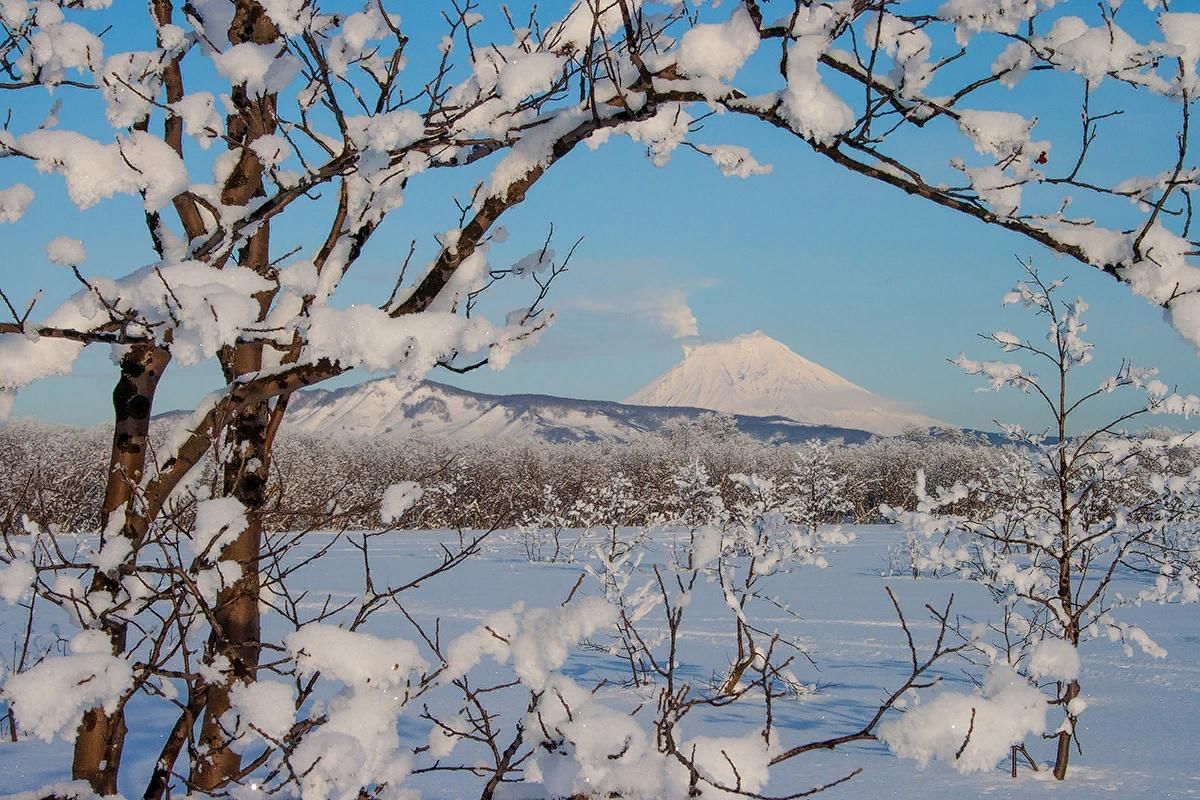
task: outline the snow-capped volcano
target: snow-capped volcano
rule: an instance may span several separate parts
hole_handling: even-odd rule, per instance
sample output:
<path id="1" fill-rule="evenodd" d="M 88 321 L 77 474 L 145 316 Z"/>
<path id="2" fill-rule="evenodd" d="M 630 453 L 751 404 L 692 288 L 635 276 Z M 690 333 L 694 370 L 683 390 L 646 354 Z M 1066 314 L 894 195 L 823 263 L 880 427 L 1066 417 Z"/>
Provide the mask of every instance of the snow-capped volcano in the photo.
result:
<path id="1" fill-rule="evenodd" d="M 626 402 L 640 405 L 697 407 L 738 414 L 787 417 L 802 423 L 862 429 L 886 435 L 898 434 L 906 428 L 945 426 L 935 419 L 908 410 L 845 379 L 830 370 L 803 357 L 759 330 L 722 342 L 703 344 L 687 350 L 685 359 L 649 385 L 632 395 Z"/>
<path id="2" fill-rule="evenodd" d="M 556 442 L 631 442 L 653 434 L 672 422 L 697 419 L 706 409 L 733 413 L 740 431 L 759 439 L 791 442 L 838 438 L 851 442 L 864 441 L 873 433 L 892 435 L 912 426 L 924 428 L 942 425 L 936 420 L 904 410 L 799 355 L 759 331 L 726 342 L 703 345 L 690 350 L 684 361 L 630 399 L 627 404 L 532 395 L 488 395 L 427 381 L 407 385 L 387 377 L 335 390 L 307 389 L 292 395 L 284 425 L 293 431 L 336 435 L 402 437 L 449 436 L 459 440 L 538 440 Z"/>

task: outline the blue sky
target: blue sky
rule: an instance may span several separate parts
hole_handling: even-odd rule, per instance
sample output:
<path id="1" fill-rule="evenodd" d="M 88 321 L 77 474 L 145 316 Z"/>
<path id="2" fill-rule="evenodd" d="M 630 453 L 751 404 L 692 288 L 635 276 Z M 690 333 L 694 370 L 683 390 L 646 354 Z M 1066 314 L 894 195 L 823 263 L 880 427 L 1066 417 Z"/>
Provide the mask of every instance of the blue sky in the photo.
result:
<path id="1" fill-rule="evenodd" d="M 978 383 L 945 361 L 962 350 L 974 357 L 997 357 L 975 333 L 1005 328 L 1040 338 L 1043 324 L 1015 307 L 1002 308 L 1000 298 L 1022 274 L 1016 259 L 1032 257 L 1047 277 L 1069 276 L 1066 292 L 1089 300 L 1090 339 L 1097 344 L 1096 365 L 1081 373 L 1081 385 L 1093 383 L 1124 359 L 1161 368 L 1163 379 L 1187 391 L 1200 392 L 1200 363 L 1193 349 L 1171 330 L 1159 311 L 1097 271 L 1053 255 L 1031 242 L 848 173 L 817 156 L 793 138 L 741 120 L 711 120 L 698 140 L 748 145 L 772 173 L 747 179 L 726 178 L 701 156 L 682 148 L 664 168 L 653 167 L 637 144 L 615 138 L 595 152 L 582 147 L 550 171 L 523 204 L 503 219 L 510 241 L 492 249 L 494 263 L 504 265 L 538 246 L 552 222 L 560 253 L 580 235 L 585 241 L 548 302 L 559 316 L 540 343 L 500 373 L 484 369 L 463 377 L 437 371 L 430 377 L 478 391 L 543 393 L 597 399 L 623 399 L 682 358 L 681 343 L 660 321 L 663 298 L 685 302 L 698 321 L 699 341 L 717 340 L 758 329 L 860 385 L 950 423 L 990 429 L 995 419 L 1041 427 L 1034 403 L 1014 393 L 975 393 Z M 83 238 L 89 254 L 88 271 L 116 276 L 153 259 L 137 202 L 123 197 L 82 213 L 67 204 L 59 178 L 38 176 L 23 165 L 7 165 L 4 183 L 29 182 L 39 196 L 21 224 L 0 228 L 9 263 L 0 284 L 17 301 L 44 287 L 46 309 L 72 290 L 68 273 L 45 262 L 44 244 L 59 233 Z M 403 208 L 387 221 L 345 287 L 341 302 L 381 302 L 411 238 L 419 240 L 418 260 L 433 256 L 432 232 L 453 227 L 458 214 L 450 198 L 483 175 L 486 164 L 468 174 L 414 181 Z M 113 373 L 106 348 L 87 353 L 72 376 L 44 381 L 19 393 L 14 414 L 79 425 L 105 421 Z M 1117 120 L 1100 142 L 1095 157 L 1126 169 L 1159 163 L 1153 156 L 1170 144 Z M 174 370 L 160 391 L 159 410 L 189 406 L 221 381 L 214 365 Z M 1059 133 L 1078 123 L 1076 96 L 1034 95 L 1027 97 L 1042 117 L 1036 132 Z M 320 202 L 272 234 L 277 251 L 307 242 Z M 944 165 L 951 132 L 936 133 L 913 156 L 923 167 Z M 498 316 L 524 298 L 528 285 L 497 291 L 485 308 Z M 44 101 L 40 98 L 13 107 L 19 121 L 38 120 Z M 1126 406 L 1107 397 L 1090 421 Z M 997 95 L 1004 105 L 1023 97 Z"/>

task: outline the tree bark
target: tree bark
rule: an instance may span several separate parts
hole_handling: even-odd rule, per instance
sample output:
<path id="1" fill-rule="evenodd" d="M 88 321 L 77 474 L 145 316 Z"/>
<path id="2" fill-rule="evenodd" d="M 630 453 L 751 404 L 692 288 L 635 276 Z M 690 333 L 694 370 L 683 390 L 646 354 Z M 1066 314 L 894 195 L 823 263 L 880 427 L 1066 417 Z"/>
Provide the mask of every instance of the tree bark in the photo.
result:
<path id="1" fill-rule="evenodd" d="M 235 497 L 245 508 L 247 527 L 219 556 L 221 561 L 236 563 L 240 572 L 238 580 L 218 593 L 214 615 L 215 621 L 208 648 L 210 656 L 223 655 L 231 666 L 222 683 L 207 685 L 207 700 L 199 737 L 207 757 L 193 768 L 191 782 L 195 788 L 208 791 L 221 787 L 240 770 L 241 755 L 232 748 L 221 718 L 231 707 L 231 693 L 238 684 L 249 684 L 256 680 L 261 644 L 259 563 L 262 539 L 262 513 L 266 503 L 272 445 L 277 426 L 272 423 L 273 410 L 282 413 L 285 406 L 281 397 L 273 408 L 268 401 L 253 403 L 232 414 L 225 433 L 229 453 L 223 466 L 223 495 Z M 263 344 L 243 341 L 219 353 L 227 381 L 262 370 Z M 239 257 L 243 265 L 262 270 L 269 264 L 269 228 L 266 224 L 247 242 Z M 257 296 L 264 317 L 270 306 L 271 294 Z"/>
<path id="2" fill-rule="evenodd" d="M 189 688 L 188 700 L 164 744 L 155 765 L 151 778 L 143 795 L 143 800 L 162 800 L 168 798 L 174 766 L 183 747 L 189 740 L 196 720 L 207 703 L 206 689 L 202 684 Z"/>
<path id="3" fill-rule="evenodd" d="M 266 500 L 266 489 L 269 466 L 269 411 L 265 402 L 248 407 L 237 413 L 229 428 L 233 453 L 224 467 L 224 489 L 226 496 L 233 496 L 246 507 L 247 528 L 221 554 L 221 561 L 237 563 L 241 575 L 233 584 L 219 592 L 214 613 L 216 624 L 209 640 L 209 653 L 226 657 L 231 666 L 222 684 L 208 684 L 206 705 L 200 731 L 200 743 L 207 755 L 193 770 L 191 781 L 195 788 L 206 791 L 218 789 L 240 770 L 241 756 L 229 746 L 228 733 L 220 718 L 231 708 L 231 692 L 239 684 L 250 684 L 256 679 L 261 646 L 261 622 L 259 610 L 259 562 L 262 534 L 262 510 Z"/>
<path id="4" fill-rule="evenodd" d="M 1067 773 L 1070 755 L 1070 748 L 1075 720 L 1068 713 L 1068 717 L 1072 723 L 1072 731 L 1060 731 L 1057 735 L 1057 748 L 1055 764 L 1053 774 L 1057 780 L 1064 780 Z M 1081 690 L 1078 680 L 1074 680 L 1069 683 L 1063 696 L 1064 708 L 1067 708 L 1070 702 L 1080 695 Z"/>
<path id="5" fill-rule="evenodd" d="M 1058 563 L 1058 597 L 1061 614 L 1067 618 L 1063 639 L 1078 649 L 1080 634 L 1077 611 L 1073 607 L 1073 580 L 1071 559 L 1073 546 L 1071 483 L 1073 462 L 1068 460 L 1065 444 L 1067 440 L 1067 421 L 1069 413 L 1066 396 L 1067 386 L 1067 355 L 1064 344 L 1058 339 L 1058 368 L 1059 372 L 1057 405 L 1058 450 L 1057 478 L 1059 494 L 1060 553 Z M 1073 679 L 1060 699 L 1068 719 L 1072 724 L 1072 731 L 1060 731 L 1057 735 L 1057 750 L 1053 775 L 1058 780 L 1064 780 L 1067 772 L 1074 721 L 1069 712 L 1069 703 L 1080 694 L 1079 682 Z"/>
<path id="6" fill-rule="evenodd" d="M 171 357 L 166 350 L 153 345 L 139 344 L 130 348 L 121 360 L 119 380 L 113 392 L 115 421 L 109 468 L 99 522 L 103 544 L 111 516 L 128 504 L 137 502 L 137 491 L 144 474 L 150 419 L 156 388 Z M 72 761 L 72 777 L 77 780 L 86 780 L 99 795 L 115 794 L 126 731 L 123 708 L 109 715 L 98 707 L 85 711 L 77 734 Z M 100 627 L 109 637 L 114 654 L 123 654 L 126 642 L 126 626 L 117 620 L 101 619 Z M 118 575 L 97 571 L 91 583 L 90 591 L 118 592 L 120 585 Z M 135 540 L 135 553 L 137 532 L 124 525 L 117 535 Z"/>
<path id="7" fill-rule="evenodd" d="M 231 664 L 221 684 L 208 684 L 204 690 L 207 697 L 199 739 L 207 757 L 192 767 L 191 783 L 194 788 L 209 791 L 219 788 L 240 770 L 241 755 L 232 749 L 222 717 L 231 707 L 231 693 L 236 686 L 256 681 L 261 645 L 259 562 L 263 529 L 262 518 L 270 469 L 271 446 L 277 426 L 271 424 L 272 409 L 267 400 L 248 405 L 233 414 L 226 427 L 225 435 L 229 453 L 223 465 L 223 495 L 235 497 L 245 508 L 246 528 L 223 552 L 214 555 L 239 567 L 239 578 L 218 593 L 214 613 L 214 625 L 207 648 L 209 657 L 222 656 Z M 242 342 L 219 353 L 227 381 L 261 370 L 263 344 Z M 268 263 L 269 229 L 266 225 L 253 236 L 241 253 L 242 264 L 263 266 Z M 270 304 L 269 295 L 258 297 L 264 316 Z"/>
<path id="8" fill-rule="evenodd" d="M 207 792 L 225 785 L 241 768 L 241 755 L 232 749 L 221 717 L 231 708 L 231 691 L 239 684 L 248 684 L 256 680 L 261 644 L 259 558 L 261 553 L 262 517 L 270 466 L 270 450 L 276 427 L 271 424 L 272 406 L 265 400 L 242 407 L 226 422 L 225 437 L 229 453 L 223 465 L 223 495 L 235 497 L 245 508 L 247 527 L 219 556 L 222 561 L 238 564 L 241 576 L 218 594 L 208 649 L 209 656 L 225 656 L 231 666 L 221 683 L 206 686 L 207 699 L 199 737 L 206 757 L 192 767 L 191 786 Z M 242 85 L 234 88 L 231 96 L 237 112 L 229 116 L 226 131 L 240 153 L 235 167 L 222 189 L 222 203 L 242 206 L 254 197 L 264 195 L 263 166 L 252 147 L 253 141 L 278 129 L 275 95 L 251 96 Z M 232 45 L 250 41 L 260 45 L 275 42 L 280 34 L 262 6 L 254 0 L 238 0 L 228 33 Z M 240 342 L 221 350 L 219 357 L 228 382 L 263 369 L 263 344 Z M 238 252 L 238 264 L 269 278 L 271 274 L 269 221 L 262 224 Z M 275 292 L 267 291 L 254 296 L 260 305 L 259 321 L 267 317 Z"/>

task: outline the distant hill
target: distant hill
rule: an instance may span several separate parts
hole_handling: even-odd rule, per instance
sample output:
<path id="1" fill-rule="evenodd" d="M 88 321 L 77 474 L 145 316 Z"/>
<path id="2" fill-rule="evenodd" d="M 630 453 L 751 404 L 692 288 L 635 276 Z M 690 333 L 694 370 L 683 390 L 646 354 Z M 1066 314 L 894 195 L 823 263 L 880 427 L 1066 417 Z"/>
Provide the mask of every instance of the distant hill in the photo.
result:
<path id="1" fill-rule="evenodd" d="M 335 390 L 311 389 L 295 393 L 290 402 L 284 425 L 287 430 L 326 434 L 401 437 L 421 436 L 452 436 L 465 440 L 500 439 L 532 439 L 553 442 L 628 442 L 660 431 L 668 422 L 696 420 L 707 410 L 689 407 L 660 407 L 562 398 L 536 394 L 485 395 L 429 381 L 410 386 L 385 378 Z M 763 441 L 797 442 L 815 439 L 860 442 L 870 438 L 871 432 L 844 427 L 808 425 L 780 416 L 738 415 L 734 416 L 740 431 Z"/>

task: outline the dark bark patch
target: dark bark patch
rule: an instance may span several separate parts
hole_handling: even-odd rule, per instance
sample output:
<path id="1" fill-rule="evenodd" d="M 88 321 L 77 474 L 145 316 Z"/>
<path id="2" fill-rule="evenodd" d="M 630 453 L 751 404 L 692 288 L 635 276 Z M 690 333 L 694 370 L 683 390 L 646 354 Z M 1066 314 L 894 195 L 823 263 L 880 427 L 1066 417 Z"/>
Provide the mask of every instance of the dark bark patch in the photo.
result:
<path id="1" fill-rule="evenodd" d="M 114 439 L 114 448 L 121 453 L 131 455 L 140 453 L 142 448 L 141 437 L 123 431 L 117 433 Z"/>
<path id="2" fill-rule="evenodd" d="M 150 398 L 139 393 L 128 402 L 128 413 L 130 418 L 138 420 L 143 420 L 149 417 L 151 406 L 151 402 Z"/>

